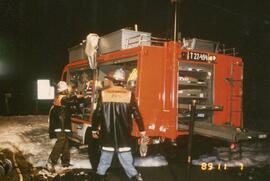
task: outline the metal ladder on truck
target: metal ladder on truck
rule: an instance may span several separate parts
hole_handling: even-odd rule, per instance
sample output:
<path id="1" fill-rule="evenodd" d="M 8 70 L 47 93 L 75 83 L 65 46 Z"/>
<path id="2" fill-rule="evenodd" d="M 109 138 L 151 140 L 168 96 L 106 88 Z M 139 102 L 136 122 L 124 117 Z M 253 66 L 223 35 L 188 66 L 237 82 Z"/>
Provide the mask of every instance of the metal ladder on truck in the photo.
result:
<path id="1" fill-rule="evenodd" d="M 243 69 L 243 64 L 236 62 L 238 63 L 233 63 L 231 64 L 230 77 L 225 79 L 229 82 L 230 86 L 230 103 L 229 122 L 232 127 L 233 125 L 233 114 L 238 113 L 240 114 L 240 125 L 242 128 L 243 124 L 243 117 L 242 98 L 243 94 L 242 90 L 243 86 L 243 79 L 242 75 Z M 236 110 L 233 107 L 233 102 L 237 100 L 237 98 L 240 103 L 240 108 Z M 235 74 L 237 68 L 241 73 L 241 77 L 237 77 L 236 79 Z M 237 85 L 238 87 L 239 93 L 237 94 L 235 93 L 237 89 Z"/>

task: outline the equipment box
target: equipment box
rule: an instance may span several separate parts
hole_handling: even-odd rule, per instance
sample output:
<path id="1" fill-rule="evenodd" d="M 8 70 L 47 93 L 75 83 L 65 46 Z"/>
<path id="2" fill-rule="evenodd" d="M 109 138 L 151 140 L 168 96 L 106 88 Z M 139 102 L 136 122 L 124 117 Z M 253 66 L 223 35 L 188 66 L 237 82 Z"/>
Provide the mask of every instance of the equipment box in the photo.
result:
<path id="1" fill-rule="evenodd" d="M 126 29 L 122 29 L 117 31 L 116 31 L 106 35 L 102 36 L 99 41 L 99 46 L 98 53 L 100 54 L 104 54 L 112 52 L 121 50 L 135 47 L 143 45 L 146 46 L 150 46 L 151 44 L 151 33 L 136 31 Z"/>
<path id="2" fill-rule="evenodd" d="M 126 29 L 122 29 L 120 30 L 119 30 L 103 36 L 99 38 L 98 53 L 99 54 L 104 54 L 121 50 L 135 47 L 140 46 L 150 46 L 151 44 L 151 33 L 136 31 Z M 88 59 L 85 53 L 85 47 L 86 43 L 84 40 L 84 42 L 80 44 L 69 49 L 69 63 L 80 60 L 84 59 Z"/>
<path id="3" fill-rule="evenodd" d="M 69 63 L 73 63 L 72 62 L 84 59 L 87 59 L 87 57 L 85 53 L 85 42 L 81 43 L 80 44 L 68 49 L 69 53 Z"/>

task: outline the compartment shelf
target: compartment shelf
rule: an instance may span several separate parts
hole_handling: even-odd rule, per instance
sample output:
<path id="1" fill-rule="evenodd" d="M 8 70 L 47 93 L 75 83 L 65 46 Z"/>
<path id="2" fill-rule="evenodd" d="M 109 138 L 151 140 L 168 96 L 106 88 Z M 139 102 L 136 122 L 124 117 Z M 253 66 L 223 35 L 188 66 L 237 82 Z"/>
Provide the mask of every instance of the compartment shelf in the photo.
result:
<path id="1" fill-rule="evenodd" d="M 214 105 L 198 105 L 200 104 L 196 105 L 196 110 L 200 110 L 201 111 L 205 110 L 205 111 L 209 110 L 216 111 L 222 111 L 223 109 L 223 107 L 222 106 Z M 178 104 L 178 109 L 183 110 L 188 110 L 189 108 L 189 104 Z"/>
<path id="2" fill-rule="evenodd" d="M 182 119 L 186 118 L 190 118 L 191 116 L 191 114 L 189 113 L 181 113 L 177 115 L 179 116 L 178 117 Z M 205 113 L 196 113 L 196 118 L 203 118 L 201 119 L 207 118 L 208 115 Z"/>
<path id="3" fill-rule="evenodd" d="M 190 98 L 201 99 L 205 99 L 207 98 L 204 92 L 200 89 L 182 89 L 178 91 L 178 97 L 181 98 Z"/>
<path id="4" fill-rule="evenodd" d="M 179 81 L 179 86 L 181 87 L 186 86 L 184 87 L 191 86 L 206 87 L 207 87 L 207 84 L 204 82 L 199 82 L 185 81 Z"/>

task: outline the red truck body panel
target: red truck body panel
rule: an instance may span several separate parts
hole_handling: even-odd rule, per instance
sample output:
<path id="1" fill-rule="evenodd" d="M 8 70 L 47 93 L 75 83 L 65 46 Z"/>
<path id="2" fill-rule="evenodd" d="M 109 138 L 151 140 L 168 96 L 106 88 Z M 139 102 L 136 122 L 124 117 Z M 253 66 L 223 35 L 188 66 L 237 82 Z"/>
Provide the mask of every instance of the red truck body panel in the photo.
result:
<path id="1" fill-rule="evenodd" d="M 211 64 L 213 68 L 213 105 L 223 105 L 223 111 L 213 112 L 212 123 L 215 125 L 220 125 L 229 124 L 235 127 L 242 127 L 242 88 L 240 82 L 239 84 L 235 83 L 232 89 L 230 80 L 239 80 L 239 83 L 243 78 L 242 62 L 241 58 L 221 54 L 209 53 L 210 54 L 216 56 L 216 61 L 211 63 L 205 62 L 198 62 L 187 60 L 183 60 L 181 57 L 181 53 L 188 50 L 180 50 L 180 44 L 175 42 L 167 42 L 162 46 L 142 46 L 110 53 L 108 54 L 97 56 L 98 66 L 110 62 L 115 62 L 122 59 L 136 56 L 137 62 L 138 77 L 136 85 L 136 96 L 138 103 L 144 122 L 147 133 L 147 135 L 174 139 L 180 135 L 184 135 L 188 132 L 178 130 L 178 84 L 179 64 L 183 62 L 201 65 Z M 64 74 L 74 67 L 88 66 L 88 60 L 79 60 L 65 66 L 62 76 L 62 81 L 65 77 Z M 138 137 L 138 132 L 136 124 L 134 122 L 134 128 L 133 135 Z M 89 121 L 91 121 L 91 116 Z"/>

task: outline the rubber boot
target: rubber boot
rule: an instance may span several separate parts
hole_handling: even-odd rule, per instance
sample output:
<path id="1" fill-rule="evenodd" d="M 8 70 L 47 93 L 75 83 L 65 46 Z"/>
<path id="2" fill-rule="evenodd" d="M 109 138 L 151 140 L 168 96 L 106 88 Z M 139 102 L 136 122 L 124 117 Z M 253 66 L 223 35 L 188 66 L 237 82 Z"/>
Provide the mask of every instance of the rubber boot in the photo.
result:
<path id="1" fill-rule="evenodd" d="M 138 174 L 130 179 L 132 181 L 143 181 L 142 177 L 140 173 L 138 173 Z"/>
<path id="2" fill-rule="evenodd" d="M 101 175 L 97 174 L 95 176 L 95 181 L 105 181 L 105 175 Z"/>

